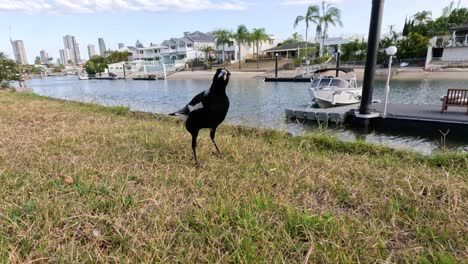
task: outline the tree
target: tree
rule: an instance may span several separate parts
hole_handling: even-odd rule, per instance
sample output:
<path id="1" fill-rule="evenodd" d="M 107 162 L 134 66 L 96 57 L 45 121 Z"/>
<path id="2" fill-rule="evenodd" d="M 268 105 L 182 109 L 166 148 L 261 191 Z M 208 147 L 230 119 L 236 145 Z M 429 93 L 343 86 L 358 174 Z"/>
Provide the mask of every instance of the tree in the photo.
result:
<path id="1" fill-rule="evenodd" d="M 304 17 L 301 15 L 296 17 L 294 24 L 294 29 L 300 22 L 304 21 L 304 22 L 306 26 L 305 39 L 306 43 L 305 48 L 305 53 L 307 56 L 307 49 L 308 35 L 309 23 L 313 23 L 316 24 L 318 23 L 319 13 L 319 7 L 316 5 L 312 5 L 307 8 L 307 11 Z"/>
<path id="2" fill-rule="evenodd" d="M 241 70 L 241 44 L 247 42 L 249 42 L 249 34 L 250 34 L 246 26 L 244 25 L 239 25 L 236 31 L 232 34 L 232 38 L 237 42 L 238 48 L 238 56 L 239 70 Z"/>
<path id="3" fill-rule="evenodd" d="M 448 22 L 452 25 L 450 26 L 454 26 L 462 24 L 468 21 L 468 9 L 464 8 L 458 8 L 454 10 L 453 10 L 448 17 Z"/>
<path id="4" fill-rule="evenodd" d="M 344 61 L 363 61 L 366 56 L 367 47 L 367 43 L 359 41 L 357 39 L 353 41 L 346 44 L 341 45 L 340 49 L 342 53 L 341 58 Z"/>
<path id="5" fill-rule="evenodd" d="M 430 11 L 420 11 L 422 12 L 417 12 L 413 17 L 416 25 L 426 24 L 427 22 L 432 20 L 432 12 Z"/>
<path id="6" fill-rule="evenodd" d="M 216 51 L 213 47 L 209 46 L 205 46 L 201 48 L 200 47 L 200 51 L 201 51 L 204 53 L 205 63 L 208 67 L 208 62 L 210 55 L 211 54 L 215 52 Z"/>
<path id="7" fill-rule="evenodd" d="M 127 51 L 107 51 L 106 54 L 106 62 L 109 64 L 115 63 L 128 60 L 128 55 L 129 55 Z"/>
<path id="8" fill-rule="evenodd" d="M 20 77 L 17 65 L 15 61 L 11 59 L 8 58 L 4 53 L 0 52 L 0 87 L 8 87 L 10 82 L 13 81 L 19 81 Z"/>
<path id="9" fill-rule="evenodd" d="M 41 58 L 38 56 L 36 56 L 34 62 L 34 64 L 41 64 Z"/>
<path id="10" fill-rule="evenodd" d="M 325 40 L 325 39 L 327 35 L 328 28 L 330 24 L 334 26 L 338 25 L 343 26 L 343 24 L 341 20 L 341 10 L 331 4 L 327 3 L 324 1 L 322 1 L 322 15 L 318 17 L 318 21 L 320 25 L 320 28 L 322 32 L 322 45 L 320 51 L 320 57 L 322 57 L 324 52 Z"/>
<path id="11" fill-rule="evenodd" d="M 259 69 L 259 47 L 260 47 L 262 42 L 270 39 L 264 28 L 260 28 L 258 29 L 253 29 L 250 39 L 255 45 L 256 49 L 257 65 L 257 69 Z"/>
<path id="12" fill-rule="evenodd" d="M 107 67 L 107 61 L 105 57 L 99 56 L 93 56 L 92 58 L 85 63 L 85 69 L 88 74 L 93 75 L 95 74 L 104 72 L 104 71 Z"/>
<path id="13" fill-rule="evenodd" d="M 399 57 L 404 59 L 407 58 L 422 58 L 426 56 L 427 49 L 429 44 L 429 38 L 417 33 L 410 32 L 408 36 L 403 39 L 397 44 Z"/>
<path id="14" fill-rule="evenodd" d="M 454 4 L 455 4 L 453 0 L 449 5 L 443 8 L 442 13 L 442 17 L 448 17 L 454 9 Z"/>
<path id="15" fill-rule="evenodd" d="M 292 36 L 284 41 L 283 42 L 282 44 L 294 43 L 298 43 L 303 41 L 302 35 L 298 34 L 298 32 L 296 32 L 292 34 Z"/>
<path id="16" fill-rule="evenodd" d="M 222 46 L 222 59 L 224 66 L 225 64 L 225 45 L 229 45 L 232 43 L 231 38 L 231 32 L 230 32 L 227 30 L 218 30 L 214 32 L 215 39 L 215 43 L 217 47 L 220 46 Z"/>
<path id="17" fill-rule="evenodd" d="M 61 65 L 57 65 L 53 67 L 53 72 L 57 73 L 62 71 L 65 67 L 64 65 L 60 64 Z"/>

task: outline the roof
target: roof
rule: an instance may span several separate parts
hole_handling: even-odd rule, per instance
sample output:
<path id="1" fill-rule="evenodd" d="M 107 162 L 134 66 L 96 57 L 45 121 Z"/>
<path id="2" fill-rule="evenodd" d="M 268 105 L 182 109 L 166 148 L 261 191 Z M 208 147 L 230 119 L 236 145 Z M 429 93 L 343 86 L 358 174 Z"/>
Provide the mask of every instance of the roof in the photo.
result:
<path id="1" fill-rule="evenodd" d="M 302 42 L 298 43 L 289 43 L 285 44 L 272 48 L 262 51 L 264 52 L 275 52 L 284 51 L 297 50 L 300 48 L 305 48 L 306 42 Z M 307 44 L 310 46 L 313 44 L 309 43 Z"/>
<path id="2" fill-rule="evenodd" d="M 457 30 L 468 30 L 468 21 L 463 24 L 450 28 L 450 30 L 454 31 Z"/>
<path id="3" fill-rule="evenodd" d="M 186 37 L 190 40 L 194 42 L 214 42 L 214 38 L 211 36 L 205 33 L 198 31 L 196 31 L 192 33 L 189 33 Z"/>

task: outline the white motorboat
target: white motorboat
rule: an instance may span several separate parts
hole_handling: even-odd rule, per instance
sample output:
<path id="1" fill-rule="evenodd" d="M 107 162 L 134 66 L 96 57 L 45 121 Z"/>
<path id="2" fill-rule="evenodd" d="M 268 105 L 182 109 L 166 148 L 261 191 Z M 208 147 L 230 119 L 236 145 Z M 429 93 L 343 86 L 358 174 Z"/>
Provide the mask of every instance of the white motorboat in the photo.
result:
<path id="1" fill-rule="evenodd" d="M 362 92 L 362 87 L 357 87 L 356 77 L 353 69 L 347 68 L 328 68 L 317 70 L 314 74 L 314 76 L 311 80 L 311 86 L 309 90 L 313 103 L 314 102 L 321 108 L 327 108 L 360 103 Z M 331 71 L 337 72 L 336 76 L 330 76 L 323 73 Z M 343 77 L 339 77 L 338 71 L 347 74 Z M 319 77 L 315 77 L 318 73 Z"/>
<path id="2" fill-rule="evenodd" d="M 88 80 L 89 79 L 88 75 L 80 74 L 79 76 L 78 74 L 78 79 L 81 80 Z"/>

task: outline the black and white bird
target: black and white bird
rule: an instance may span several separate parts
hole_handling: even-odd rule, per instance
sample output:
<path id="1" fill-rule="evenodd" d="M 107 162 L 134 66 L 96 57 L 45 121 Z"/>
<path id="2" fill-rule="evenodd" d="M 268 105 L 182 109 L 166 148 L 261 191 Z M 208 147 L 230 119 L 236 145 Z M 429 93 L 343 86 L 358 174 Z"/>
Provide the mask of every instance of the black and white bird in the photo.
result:
<path id="1" fill-rule="evenodd" d="M 229 71 L 219 68 L 215 73 L 211 87 L 209 89 L 198 94 L 183 108 L 169 115 L 186 117 L 185 125 L 187 130 L 192 136 L 192 148 L 196 166 L 198 163 L 196 152 L 197 137 L 200 129 L 205 128 L 210 128 L 210 137 L 218 153 L 221 154 L 221 153 L 215 141 L 216 128 L 223 122 L 227 114 L 229 107 L 229 100 L 226 94 L 226 89 L 231 75 Z"/>

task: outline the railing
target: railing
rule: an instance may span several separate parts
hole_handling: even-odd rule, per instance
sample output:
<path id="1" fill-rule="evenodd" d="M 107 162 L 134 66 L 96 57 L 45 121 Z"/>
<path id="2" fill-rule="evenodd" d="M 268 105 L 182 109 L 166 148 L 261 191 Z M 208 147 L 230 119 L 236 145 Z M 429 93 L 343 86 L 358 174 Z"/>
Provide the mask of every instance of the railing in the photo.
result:
<path id="1" fill-rule="evenodd" d="M 333 57 L 330 57 L 328 60 L 322 63 L 313 65 L 304 65 L 299 68 L 296 69 L 296 71 L 295 75 L 298 76 L 303 76 L 301 77 L 309 76 L 313 75 L 316 71 L 321 69 L 326 68 L 327 64 L 331 61 Z"/>

